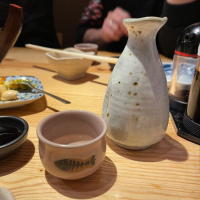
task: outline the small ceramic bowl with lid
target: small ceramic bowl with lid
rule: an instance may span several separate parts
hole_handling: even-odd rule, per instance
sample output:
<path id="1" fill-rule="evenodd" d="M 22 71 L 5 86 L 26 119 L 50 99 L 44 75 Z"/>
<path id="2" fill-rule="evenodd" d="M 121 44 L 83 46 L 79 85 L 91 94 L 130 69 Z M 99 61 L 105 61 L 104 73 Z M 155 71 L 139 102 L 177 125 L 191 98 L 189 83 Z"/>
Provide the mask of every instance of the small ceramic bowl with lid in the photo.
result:
<path id="1" fill-rule="evenodd" d="M 73 56 L 69 56 L 64 54 L 60 54 L 52 52 L 47 52 L 49 53 L 46 53 L 47 58 L 53 69 L 54 70 L 58 73 L 58 75 L 67 80 L 75 80 L 84 77 L 88 69 L 92 64 L 93 60 L 75 57 Z M 92 55 L 94 55 L 94 52 L 84 52 L 80 50 L 72 48 L 67 48 L 63 50 L 65 51 L 77 53 L 81 53 L 84 54 L 84 53 Z"/>
<path id="2" fill-rule="evenodd" d="M 52 114 L 43 119 L 38 125 L 37 130 L 37 135 L 39 139 L 39 152 L 41 161 L 45 169 L 51 174 L 59 178 L 64 179 L 71 180 L 83 178 L 95 172 L 101 165 L 105 157 L 106 151 L 106 142 L 105 137 L 107 129 L 107 126 L 103 118 L 93 113 L 87 111 L 79 110 L 69 110 Z"/>

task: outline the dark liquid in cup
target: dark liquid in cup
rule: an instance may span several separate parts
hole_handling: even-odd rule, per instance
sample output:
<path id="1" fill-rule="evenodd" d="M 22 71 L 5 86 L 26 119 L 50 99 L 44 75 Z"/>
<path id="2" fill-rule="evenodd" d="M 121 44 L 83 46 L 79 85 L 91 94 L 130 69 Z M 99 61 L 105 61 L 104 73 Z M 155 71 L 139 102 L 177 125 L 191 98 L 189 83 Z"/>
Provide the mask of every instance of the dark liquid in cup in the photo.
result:
<path id="1" fill-rule="evenodd" d="M 188 102 L 189 90 L 176 90 L 174 95 L 177 100 L 184 102 Z"/>
<path id="2" fill-rule="evenodd" d="M 0 145 L 3 145 L 8 143 L 14 140 L 22 134 L 22 133 L 19 129 L 15 127 L 5 126 L 0 126 Z"/>
<path id="3" fill-rule="evenodd" d="M 190 91 L 189 101 L 188 102 L 187 115 L 195 122 L 199 124 L 200 124 L 200 73 L 196 68 L 195 70 L 194 77 L 192 83 Z"/>
<path id="4" fill-rule="evenodd" d="M 189 95 L 189 90 L 177 90 L 173 93 L 175 94 L 169 94 L 171 97 L 177 100 L 182 102 L 186 102 L 187 104 Z"/>

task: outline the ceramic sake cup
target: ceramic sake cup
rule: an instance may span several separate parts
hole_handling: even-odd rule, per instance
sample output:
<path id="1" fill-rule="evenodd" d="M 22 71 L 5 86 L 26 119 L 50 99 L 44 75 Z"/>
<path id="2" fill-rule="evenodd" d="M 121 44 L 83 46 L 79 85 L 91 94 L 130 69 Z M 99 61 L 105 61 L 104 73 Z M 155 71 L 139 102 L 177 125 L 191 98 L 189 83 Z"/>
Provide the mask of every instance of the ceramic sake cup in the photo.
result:
<path id="1" fill-rule="evenodd" d="M 84 52 L 94 52 L 95 54 L 96 55 L 97 55 L 98 47 L 98 45 L 97 44 L 89 43 L 78 43 L 80 44 L 75 44 L 74 47 L 76 49 L 78 49 Z"/>
<path id="2" fill-rule="evenodd" d="M 103 118 L 93 113 L 87 111 L 77 110 L 69 110 L 55 113 L 46 117 L 38 124 L 37 129 L 37 135 L 39 139 L 39 153 L 41 161 L 44 167 L 48 172 L 56 177 L 63 179 L 72 180 L 83 178 L 95 172 L 101 165 L 105 157 L 106 151 L 106 142 L 105 137 L 107 129 L 107 126 Z"/>
<path id="3" fill-rule="evenodd" d="M 93 61 L 93 60 L 86 59 L 70 56 L 62 54 L 55 53 L 51 52 L 47 52 L 49 53 L 46 53 L 47 58 L 53 69 L 54 70 L 58 73 L 59 76 L 67 80 L 71 81 L 84 77 L 88 68 L 92 65 Z M 67 48 L 63 50 L 65 51 L 77 53 L 80 53 L 94 55 L 94 52 L 84 52 L 77 49 L 71 48 Z"/>

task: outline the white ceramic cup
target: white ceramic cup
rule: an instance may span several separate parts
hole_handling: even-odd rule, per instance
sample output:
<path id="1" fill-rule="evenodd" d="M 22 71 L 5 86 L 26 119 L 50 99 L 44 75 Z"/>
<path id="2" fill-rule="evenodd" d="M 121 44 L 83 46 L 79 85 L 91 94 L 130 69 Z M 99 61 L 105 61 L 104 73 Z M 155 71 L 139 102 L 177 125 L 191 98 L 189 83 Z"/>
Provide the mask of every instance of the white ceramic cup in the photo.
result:
<path id="1" fill-rule="evenodd" d="M 59 178 L 71 180 L 75 179 L 79 179 L 87 176 L 91 174 L 97 170 L 101 165 L 105 157 L 106 151 L 106 142 L 105 138 L 107 126 L 103 118 L 93 113 L 87 111 L 75 110 L 70 110 L 68 111 L 64 111 L 52 114 L 43 119 L 38 125 L 37 130 L 37 135 L 39 139 L 39 152 L 41 161 L 45 169 L 51 174 Z"/>
<path id="2" fill-rule="evenodd" d="M 75 44 L 74 47 L 76 49 L 78 49 L 84 52 L 94 52 L 95 54 L 96 55 L 97 55 L 98 47 L 98 45 L 97 44 L 89 43 L 82 43 L 78 44 Z"/>

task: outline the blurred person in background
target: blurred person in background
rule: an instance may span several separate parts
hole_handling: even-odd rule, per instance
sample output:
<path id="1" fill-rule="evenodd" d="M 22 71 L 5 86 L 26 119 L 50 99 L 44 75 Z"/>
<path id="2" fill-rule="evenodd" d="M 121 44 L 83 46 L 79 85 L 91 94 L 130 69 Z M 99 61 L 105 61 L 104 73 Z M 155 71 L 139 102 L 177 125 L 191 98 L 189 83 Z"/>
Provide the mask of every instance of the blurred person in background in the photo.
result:
<path id="1" fill-rule="evenodd" d="M 162 17 L 167 17 L 168 19 L 167 23 L 162 27 L 157 36 L 157 45 L 159 53 L 172 58 L 174 53 L 176 42 L 179 36 L 183 29 L 192 24 L 200 21 L 200 0 L 115 0 L 117 1 L 109 0 L 91 0 L 88 6 L 85 10 L 80 21 L 76 34 L 76 42 L 79 43 L 86 42 L 91 43 L 95 43 L 99 45 L 99 49 L 114 52 L 122 52 L 126 44 L 128 34 L 126 29 L 122 23 L 123 18 L 138 18 L 151 16 Z"/>
<path id="2" fill-rule="evenodd" d="M 58 48 L 60 47 L 56 36 L 56 32 L 53 23 L 52 1 L 53 0 L 0 0 L 0 27 L 3 27 L 5 23 L 8 16 L 9 10 L 9 4 L 15 4 L 22 7 L 23 9 L 23 25 L 21 33 L 18 39 L 15 44 L 15 46 L 22 47 L 23 47 L 28 43 L 54 48 Z"/>

